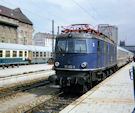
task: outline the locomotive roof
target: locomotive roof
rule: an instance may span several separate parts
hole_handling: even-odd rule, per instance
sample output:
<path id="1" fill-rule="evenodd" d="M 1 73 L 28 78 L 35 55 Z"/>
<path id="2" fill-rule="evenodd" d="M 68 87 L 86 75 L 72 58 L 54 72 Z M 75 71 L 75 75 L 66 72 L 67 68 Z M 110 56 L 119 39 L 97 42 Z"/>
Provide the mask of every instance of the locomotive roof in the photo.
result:
<path id="1" fill-rule="evenodd" d="M 19 50 L 25 50 L 38 51 L 52 51 L 50 47 L 44 47 L 40 46 L 28 45 L 15 44 L 9 43 L 0 43 L 0 49 L 6 49 Z"/>
<path id="2" fill-rule="evenodd" d="M 105 35 L 100 35 L 88 33 L 67 33 L 65 34 L 56 35 L 58 36 L 55 38 L 95 38 L 103 40 L 110 43 L 115 44 L 113 40 L 109 39 L 110 38 L 103 36 Z"/>

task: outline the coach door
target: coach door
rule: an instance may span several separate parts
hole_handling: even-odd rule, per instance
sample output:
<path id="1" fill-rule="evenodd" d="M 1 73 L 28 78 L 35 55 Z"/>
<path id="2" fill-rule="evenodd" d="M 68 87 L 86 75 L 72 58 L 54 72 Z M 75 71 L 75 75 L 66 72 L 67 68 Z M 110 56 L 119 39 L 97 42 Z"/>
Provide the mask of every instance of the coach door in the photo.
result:
<path id="1" fill-rule="evenodd" d="M 31 63 L 32 58 L 31 53 L 31 51 L 28 51 L 28 63 Z"/>

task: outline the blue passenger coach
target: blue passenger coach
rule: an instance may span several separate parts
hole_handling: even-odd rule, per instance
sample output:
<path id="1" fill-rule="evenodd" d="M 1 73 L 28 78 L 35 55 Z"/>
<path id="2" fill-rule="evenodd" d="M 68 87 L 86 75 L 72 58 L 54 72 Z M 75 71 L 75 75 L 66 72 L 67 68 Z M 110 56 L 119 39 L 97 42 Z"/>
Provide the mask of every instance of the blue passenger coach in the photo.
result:
<path id="1" fill-rule="evenodd" d="M 11 66 L 23 64 L 34 64 L 43 63 L 47 63 L 50 58 L 52 58 L 52 48 L 50 47 L 45 47 L 30 45 L 13 44 L 9 43 L 0 43 L 0 67 L 1 65 L 4 69 L 5 65 L 6 67 Z"/>
<path id="2" fill-rule="evenodd" d="M 75 89 L 82 88 L 79 90 L 85 92 L 89 87 L 91 87 L 93 82 L 97 82 L 107 77 L 106 76 L 116 70 L 117 66 L 117 59 L 116 44 L 110 39 L 101 33 L 99 33 L 94 30 L 87 27 L 87 23 L 86 26 L 84 23 L 83 27 L 85 28 L 71 29 L 66 29 L 63 34 L 58 35 L 56 38 L 55 57 L 54 68 L 56 71 L 56 75 L 50 77 L 50 80 L 54 81 L 61 86 L 63 90 Z"/>

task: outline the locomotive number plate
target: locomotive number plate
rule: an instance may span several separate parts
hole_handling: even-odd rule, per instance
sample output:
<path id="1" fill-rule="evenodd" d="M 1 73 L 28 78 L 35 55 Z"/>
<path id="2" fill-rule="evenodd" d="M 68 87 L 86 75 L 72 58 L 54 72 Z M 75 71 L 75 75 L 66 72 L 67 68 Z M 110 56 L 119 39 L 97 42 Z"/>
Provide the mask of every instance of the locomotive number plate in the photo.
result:
<path id="1" fill-rule="evenodd" d="M 73 69 L 75 68 L 75 66 L 69 65 L 64 65 L 64 68 Z"/>

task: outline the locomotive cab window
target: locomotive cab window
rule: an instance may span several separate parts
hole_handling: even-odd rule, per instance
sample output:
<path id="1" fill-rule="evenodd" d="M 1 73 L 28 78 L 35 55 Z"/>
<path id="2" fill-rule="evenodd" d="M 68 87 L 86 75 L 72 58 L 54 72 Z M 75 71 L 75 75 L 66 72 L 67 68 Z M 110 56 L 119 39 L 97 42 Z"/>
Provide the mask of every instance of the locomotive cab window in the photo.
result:
<path id="1" fill-rule="evenodd" d="M 61 53 L 66 51 L 66 40 L 59 40 L 58 42 L 56 51 Z"/>
<path id="2" fill-rule="evenodd" d="M 3 52 L 4 51 L 0 50 L 0 57 L 3 57 Z"/>
<path id="3" fill-rule="evenodd" d="M 75 43 L 75 51 L 74 49 L 75 53 L 86 53 L 87 51 L 86 45 L 86 41 L 84 40 L 76 40 Z"/>
<path id="4" fill-rule="evenodd" d="M 72 53 L 74 51 L 73 40 L 68 40 L 67 52 Z"/>

